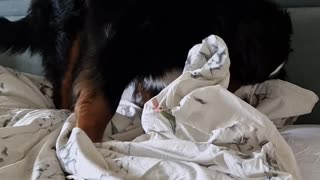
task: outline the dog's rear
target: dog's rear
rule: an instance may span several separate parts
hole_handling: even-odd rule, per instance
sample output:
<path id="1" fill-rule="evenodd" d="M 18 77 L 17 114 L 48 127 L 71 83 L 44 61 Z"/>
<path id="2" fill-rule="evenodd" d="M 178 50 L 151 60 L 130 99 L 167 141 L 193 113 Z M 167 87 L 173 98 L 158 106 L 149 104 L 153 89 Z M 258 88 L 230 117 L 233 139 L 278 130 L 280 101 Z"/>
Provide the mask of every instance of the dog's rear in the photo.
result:
<path id="1" fill-rule="evenodd" d="M 7 52 L 11 54 L 15 54 L 22 53 L 28 49 L 30 47 L 32 47 L 33 51 L 36 49 L 34 45 L 33 40 L 30 40 L 30 31 L 31 31 L 27 21 L 25 17 L 24 19 L 14 22 L 12 22 L 3 17 L 1 18 L 0 19 L 0 52 Z"/>
<path id="2" fill-rule="evenodd" d="M 54 102 L 57 108 L 61 108 L 61 92 L 63 77 L 68 68 L 70 55 L 70 50 L 74 40 L 75 40 L 78 32 L 80 32 L 83 26 L 83 19 L 84 0 L 78 0 L 53 1 L 47 0 L 32 0 L 27 15 L 23 18 L 16 21 L 10 21 L 2 16 L 0 19 L 0 53 L 5 52 L 12 55 L 23 53 L 28 50 L 33 54 L 40 54 L 43 58 L 42 62 L 45 69 L 46 78 L 54 85 Z"/>
<path id="3" fill-rule="evenodd" d="M 50 20 L 49 16 L 51 9 L 50 11 L 49 1 L 35 0 L 31 2 L 30 9 L 28 12 L 28 15 L 21 19 L 14 21 L 10 21 L 2 16 L 0 19 L 0 52 L 6 52 L 10 54 L 19 54 L 29 50 L 33 53 L 40 53 L 44 51 L 48 47 L 52 44 L 49 34 L 50 30 L 48 25 Z"/>

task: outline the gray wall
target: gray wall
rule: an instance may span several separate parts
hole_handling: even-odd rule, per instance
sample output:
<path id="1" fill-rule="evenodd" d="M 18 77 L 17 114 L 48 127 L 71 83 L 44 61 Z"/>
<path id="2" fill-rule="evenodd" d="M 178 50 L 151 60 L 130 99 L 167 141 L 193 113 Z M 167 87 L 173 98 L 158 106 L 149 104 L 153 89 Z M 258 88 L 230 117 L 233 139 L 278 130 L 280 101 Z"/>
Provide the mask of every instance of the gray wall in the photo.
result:
<path id="1" fill-rule="evenodd" d="M 303 8 L 291 8 L 290 10 L 293 21 L 294 35 L 292 41 L 292 46 L 294 51 L 291 55 L 288 63 L 286 67 L 288 74 L 288 80 L 293 83 L 313 91 L 319 96 L 320 96 L 320 32 L 320 5 L 319 7 Z M 299 123 L 316 123 L 320 124 L 320 103 L 317 103 L 313 113 L 299 118 Z"/>

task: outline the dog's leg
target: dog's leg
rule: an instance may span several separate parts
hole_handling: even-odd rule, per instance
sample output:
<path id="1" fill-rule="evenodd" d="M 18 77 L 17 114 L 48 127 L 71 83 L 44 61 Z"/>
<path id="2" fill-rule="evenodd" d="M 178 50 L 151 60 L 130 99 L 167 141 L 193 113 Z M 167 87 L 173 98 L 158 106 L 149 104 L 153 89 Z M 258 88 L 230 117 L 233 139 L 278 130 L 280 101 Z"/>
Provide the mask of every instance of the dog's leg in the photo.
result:
<path id="1" fill-rule="evenodd" d="M 91 80 L 84 80 L 76 85 L 76 90 L 78 94 L 78 97 L 76 101 L 75 108 L 75 113 L 77 121 L 77 125 L 76 126 L 84 130 L 89 137 L 93 142 L 97 142 L 101 141 L 106 126 L 110 119 L 112 118 L 113 114 L 110 107 L 110 104 L 101 91 L 94 87 L 94 82 Z"/>
<path id="2" fill-rule="evenodd" d="M 65 38 L 61 38 L 60 37 L 59 41 L 55 40 L 58 35 L 65 32 L 60 32 L 55 34 L 47 32 L 46 31 L 49 22 L 45 23 L 40 19 L 30 15 L 18 21 L 10 21 L 5 18 L 0 18 L 0 52 L 5 52 L 10 55 L 14 55 L 22 53 L 29 49 L 31 53 L 40 53 L 42 56 L 42 63 L 45 69 L 45 74 L 47 79 L 53 84 L 54 90 L 53 98 L 56 108 L 66 108 L 68 107 L 66 102 L 61 102 L 61 91 L 66 90 L 61 88 L 62 87 L 61 80 L 68 62 L 68 50 L 70 45 L 68 45 L 69 39 L 66 38 L 68 36 L 61 36 Z"/>
<path id="3" fill-rule="evenodd" d="M 132 101 L 137 105 L 141 107 L 148 101 L 152 98 L 158 94 L 167 86 L 182 74 L 182 70 L 176 67 L 173 69 L 166 69 L 166 71 L 162 74 L 164 75 L 155 76 L 151 76 L 143 78 L 142 77 L 138 78 L 136 78 L 133 82 L 134 90 L 132 96 Z"/>
<path id="4" fill-rule="evenodd" d="M 107 125 L 113 116 L 115 112 L 121 97 L 123 91 L 130 80 L 130 78 L 122 77 L 113 78 L 111 74 L 108 77 L 99 75 L 99 72 L 95 69 L 88 68 L 81 71 L 77 77 L 74 83 L 74 88 L 75 104 L 74 111 L 76 116 L 77 122 L 77 126 L 86 132 L 86 133 L 93 142 L 100 142 L 102 139 L 104 131 Z"/>
<path id="5" fill-rule="evenodd" d="M 143 107 L 146 102 L 156 95 L 161 91 L 163 87 L 159 88 L 151 86 L 146 85 L 146 84 L 144 81 L 144 79 L 137 79 L 133 82 L 134 90 L 132 96 L 132 102 L 141 107 Z"/>

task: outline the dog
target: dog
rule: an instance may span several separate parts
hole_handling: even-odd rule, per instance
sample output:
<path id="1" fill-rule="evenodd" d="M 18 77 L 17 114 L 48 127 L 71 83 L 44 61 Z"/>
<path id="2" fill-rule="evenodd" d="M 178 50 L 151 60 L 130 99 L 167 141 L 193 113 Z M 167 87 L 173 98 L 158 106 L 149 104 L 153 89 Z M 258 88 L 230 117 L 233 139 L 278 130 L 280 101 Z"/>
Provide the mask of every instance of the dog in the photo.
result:
<path id="1" fill-rule="evenodd" d="M 53 98 L 56 108 L 69 108 L 75 112 L 78 127 L 84 130 L 93 142 L 100 142 L 106 126 L 116 110 L 122 93 L 129 83 L 135 80 L 137 89 L 135 95 L 145 92 L 149 93 L 142 101 L 147 101 L 162 88 L 144 88 L 144 77 L 150 77 L 154 78 L 163 76 L 165 72 L 183 68 L 189 49 L 194 45 L 199 43 L 206 37 L 213 34 L 222 38 L 227 44 L 231 61 L 229 90 L 234 91 L 242 85 L 259 83 L 268 79 L 273 70 L 286 61 L 291 50 L 290 45 L 292 30 L 290 17 L 287 11 L 278 7 L 275 3 L 264 0 L 204 0 L 175 2 L 167 0 L 119 0 L 115 1 L 105 0 L 32 0 L 27 16 L 17 21 L 10 21 L 2 17 L 0 21 L 0 51 L 15 55 L 30 49 L 32 54 L 38 53 L 42 55 L 46 78 L 53 84 L 54 91 Z"/>

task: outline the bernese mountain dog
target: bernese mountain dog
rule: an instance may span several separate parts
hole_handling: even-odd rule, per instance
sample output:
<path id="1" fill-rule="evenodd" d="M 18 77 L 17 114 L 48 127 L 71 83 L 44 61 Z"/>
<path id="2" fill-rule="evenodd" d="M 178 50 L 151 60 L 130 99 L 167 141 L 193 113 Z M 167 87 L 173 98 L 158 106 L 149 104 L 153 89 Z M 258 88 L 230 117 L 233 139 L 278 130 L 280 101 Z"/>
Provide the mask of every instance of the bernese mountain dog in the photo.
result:
<path id="1" fill-rule="evenodd" d="M 136 92 L 148 93 L 142 101 L 150 99 L 153 95 L 161 89 L 144 88 L 143 81 L 144 77 L 161 77 L 166 72 L 184 67 L 188 52 L 194 45 L 199 43 L 206 37 L 213 34 L 222 38 L 228 47 L 231 62 L 230 71 L 230 83 L 229 90 L 234 91 L 242 85 L 254 84 L 268 80 L 269 76 L 278 66 L 286 61 L 291 50 L 290 41 L 292 30 L 290 17 L 287 11 L 266 0 L 203 0 L 183 1 L 159 0 L 31 0 L 29 11 L 25 17 L 16 21 L 9 21 L 5 17 L 0 18 L 0 51 L 15 55 L 29 50 L 33 54 L 37 53 L 42 55 L 46 78 L 53 84 L 54 90 L 53 98 L 56 108 L 70 108 L 76 113 L 77 127 L 84 130 L 94 143 L 101 141 L 105 127 L 114 114 L 124 89 L 134 80 L 137 84 Z"/>

